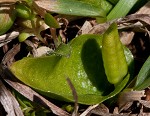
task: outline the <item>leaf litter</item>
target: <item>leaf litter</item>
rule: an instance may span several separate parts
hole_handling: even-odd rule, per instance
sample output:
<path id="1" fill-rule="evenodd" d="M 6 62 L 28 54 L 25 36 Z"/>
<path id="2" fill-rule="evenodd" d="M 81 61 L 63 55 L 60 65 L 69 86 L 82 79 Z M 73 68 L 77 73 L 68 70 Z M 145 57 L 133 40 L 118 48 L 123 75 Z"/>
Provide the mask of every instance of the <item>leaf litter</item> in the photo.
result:
<path id="1" fill-rule="evenodd" d="M 112 115 L 117 116 L 118 114 L 122 115 L 133 114 L 145 115 L 149 115 L 150 113 L 150 95 L 149 88 L 148 88 L 144 91 L 133 91 L 126 94 L 122 95 L 120 99 L 119 104 L 123 104 L 118 106 L 114 107 L 113 112 L 111 112 L 109 106 L 105 106 L 104 104 L 99 104 L 92 106 L 90 106 L 82 112 L 81 111 L 80 116 L 87 116 L 92 114 L 99 115 Z M 136 58 L 144 63 L 146 55 L 145 57 L 144 57 L 137 53 L 137 51 L 135 47 L 136 46 L 133 42 L 133 40 L 136 34 L 140 32 L 140 33 L 144 33 L 144 35 L 148 35 L 147 38 L 150 44 L 149 39 L 150 33 L 149 35 L 150 20 L 149 9 L 150 3 L 149 1 L 146 5 L 141 8 L 137 13 L 127 16 L 124 18 L 117 19 L 116 21 L 118 24 L 118 29 L 122 32 L 120 33 L 121 37 L 122 43 L 130 48 Z M 34 101 L 33 96 L 37 96 L 38 99 L 42 100 L 42 104 L 47 106 L 51 109 L 54 114 L 59 115 L 65 115 L 63 116 L 70 115 L 70 114 L 53 104 L 38 94 L 30 88 L 17 82 L 14 82 L 5 76 L 5 78 L 2 72 L 2 70 L 0 73 L 2 78 L 11 86 L 22 94 L 32 101 Z M 81 35 L 79 34 L 91 33 L 93 34 L 102 33 L 107 29 L 110 24 L 110 22 L 102 24 L 94 24 L 94 25 L 89 21 L 86 20 L 84 24 L 79 26 L 78 30 L 74 32 L 76 36 Z M 5 56 L 3 56 L 2 64 L 4 65 L 4 64 L 8 66 L 15 60 L 15 55 L 19 52 L 21 52 L 20 45 L 16 45 L 10 50 L 9 50 Z M 10 45 L 13 40 L 14 39 L 18 36 L 18 32 L 12 32 L 9 34 L 5 34 L 7 35 L 0 36 L 0 43 L 2 49 L 6 45 Z M 66 26 L 64 30 L 59 29 L 59 33 L 63 33 L 64 34 L 59 34 L 64 38 L 64 42 L 66 42 L 67 35 L 66 31 L 68 30 L 68 24 L 66 24 Z M 21 113 L 16 116 L 21 116 L 22 114 L 20 111 L 19 106 L 16 110 L 16 108 L 10 108 L 12 107 L 7 108 L 4 106 L 9 106 L 3 104 L 5 111 L 9 114 L 10 114 L 8 110 L 12 110 L 14 112 L 16 111 Z M 141 39 L 140 41 L 141 49 L 146 49 L 150 50 L 149 46 L 145 46 L 142 42 L 146 43 L 145 42 L 146 40 Z M 33 51 L 32 53 L 34 57 L 38 56 L 34 54 L 36 48 L 33 47 L 33 43 L 27 41 L 27 46 L 31 46 L 31 47 Z M 133 110 L 133 105 L 135 108 L 139 108 L 137 111 Z M 16 106 L 17 100 L 16 103 L 12 103 L 13 105 L 11 106 Z M 14 98 L 12 97 L 8 98 L 14 100 Z M 9 91 L 4 89 L 3 91 L 8 92 L 6 91 Z M 5 86 L 4 84 L 2 87 Z M 80 111 L 80 109 L 77 110 Z M 66 34 L 65 36 L 63 35 Z M 14 115 L 13 113 L 12 116 Z"/>

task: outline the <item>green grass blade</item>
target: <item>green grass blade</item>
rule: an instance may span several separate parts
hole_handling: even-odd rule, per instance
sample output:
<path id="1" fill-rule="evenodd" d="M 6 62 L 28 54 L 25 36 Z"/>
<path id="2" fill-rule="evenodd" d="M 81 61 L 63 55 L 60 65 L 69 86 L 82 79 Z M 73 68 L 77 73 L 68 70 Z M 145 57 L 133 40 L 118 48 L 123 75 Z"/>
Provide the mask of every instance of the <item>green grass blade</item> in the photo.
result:
<path id="1" fill-rule="evenodd" d="M 140 90 L 144 89 L 149 86 L 150 86 L 150 55 L 142 67 L 137 77 L 137 79 L 134 89 L 136 90 Z"/>
<path id="2" fill-rule="evenodd" d="M 132 8 L 139 0 L 120 0 L 116 5 L 107 16 L 107 20 L 109 21 L 114 19 L 123 17 L 127 15 L 128 13 Z"/>

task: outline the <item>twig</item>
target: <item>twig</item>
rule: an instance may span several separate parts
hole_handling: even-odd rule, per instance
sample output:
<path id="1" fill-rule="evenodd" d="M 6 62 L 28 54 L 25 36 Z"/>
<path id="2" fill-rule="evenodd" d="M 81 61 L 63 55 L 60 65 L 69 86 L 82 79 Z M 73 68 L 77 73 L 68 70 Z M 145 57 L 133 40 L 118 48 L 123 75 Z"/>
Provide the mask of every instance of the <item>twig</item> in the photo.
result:
<path id="1" fill-rule="evenodd" d="M 79 116 L 85 116 L 90 113 L 88 112 L 92 112 L 90 111 L 92 110 L 98 106 L 100 104 L 95 104 L 97 105 L 90 106 Z"/>
<path id="2" fill-rule="evenodd" d="M 70 79 L 68 78 L 67 77 L 67 81 L 72 91 L 73 96 L 75 101 L 75 109 L 72 115 L 73 116 L 78 116 L 78 98 L 77 93 L 74 86 L 73 85 Z"/>

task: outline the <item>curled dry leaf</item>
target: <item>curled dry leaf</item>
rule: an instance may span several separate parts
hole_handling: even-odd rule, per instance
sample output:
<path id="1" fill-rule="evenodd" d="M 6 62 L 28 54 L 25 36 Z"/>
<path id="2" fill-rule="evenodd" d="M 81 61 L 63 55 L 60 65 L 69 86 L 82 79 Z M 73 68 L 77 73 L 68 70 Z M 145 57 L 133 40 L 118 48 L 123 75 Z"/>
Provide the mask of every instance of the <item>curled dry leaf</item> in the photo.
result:
<path id="1" fill-rule="evenodd" d="M 145 97 L 144 92 L 145 94 L 144 90 L 140 91 L 124 91 L 121 93 L 120 94 L 118 99 L 119 111 L 121 111 L 126 107 L 131 107 L 126 105 L 130 105 L 128 104 L 132 105 L 132 102 L 135 101 L 140 101 L 142 97 Z"/>

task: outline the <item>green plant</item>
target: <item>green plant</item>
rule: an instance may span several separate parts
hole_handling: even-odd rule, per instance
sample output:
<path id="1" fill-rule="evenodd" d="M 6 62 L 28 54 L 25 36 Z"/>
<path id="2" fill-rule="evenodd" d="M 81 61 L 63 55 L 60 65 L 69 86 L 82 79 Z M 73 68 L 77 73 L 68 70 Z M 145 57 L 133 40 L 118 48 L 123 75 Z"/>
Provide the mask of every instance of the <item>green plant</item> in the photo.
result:
<path id="1" fill-rule="evenodd" d="M 25 58 L 21 60 L 14 63 L 10 68 L 14 75 L 23 82 L 28 85 L 32 87 L 41 93 L 50 97 L 61 100 L 70 101 L 74 101 L 71 89 L 67 83 L 66 78 L 70 78 L 73 84 L 76 89 L 78 95 L 78 99 L 79 103 L 86 104 L 94 104 L 102 102 L 107 99 L 114 96 L 120 92 L 126 85 L 130 77 L 124 75 L 124 79 L 121 77 L 123 80 L 118 84 L 114 86 L 110 83 L 108 81 L 105 73 L 105 69 L 103 65 L 103 61 L 101 47 L 106 43 L 102 43 L 102 39 L 106 39 L 110 36 L 104 37 L 101 35 L 83 35 L 74 39 L 66 46 L 70 50 L 64 53 L 62 49 L 66 48 L 64 46 L 59 49 L 57 55 L 57 51 L 53 54 L 49 56 L 36 58 Z M 126 50 L 125 55 L 128 60 L 128 64 L 129 66 L 133 59 L 131 52 L 126 48 L 117 50 L 117 52 L 122 52 Z M 114 24 L 110 28 L 114 29 L 107 29 L 111 32 L 108 33 L 114 37 L 118 36 L 117 28 Z M 115 41 L 117 45 L 118 43 L 122 46 L 117 39 L 117 41 L 112 38 L 112 42 Z M 117 57 L 110 53 L 110 58 Z M 109 65 L 113 64 L 114 62 L 110 60 Z M 114 72 L 119 69 L 113 68 L 112 69 Z M 112 51 L 116 52 L 116 48 Z M 120 53 L 116 56 L 119 57 Z M 107 73 L 113 73 L 112 71 Z M 120 65 L 119 63 L 115 65 Z M 108 50 L 111 50 L 109 47 Z"/>
<path id="2" fill-rule="evenodd" d="M 149 56 L 142 67 L 138 75 L 137 74 L 137 78 L 136 82 L 134 86 L 134 90 L 142 90 L 148 87 L 149 85 L 150 87 L 150 56 Z"/>
<path id="3" fill-rule="evenodd" d="M 1 6 L 0 9 L 0 35 L 1 35 L 5 33 L 10 29 L 14 22 L 16 17 L 16 13 L 14 9 L 14 5 L 10 5 L 6 6 Z"/>
<path id="4" fill-rule="evenodd" d="M 36 103 L 32 102 L 26 98 L 16 91 L 14 90 L 12 90 L 13 93 L 19 103 L 24 115 L 27 116 L 42 116 L 40 115 L 45 116 L 49 113 L 51 112 L 49 111 L 44 108 L 40 106 Z"/>
<path id="5" fill-rule="evenodd" d="M 120 41 L 118 32 L 116 28 L 117 28 L 117 24 L 113 23 L 105 33 L 103 37 L 102 44 L 102 52 L 103 60 L 104 64 L 105 72 L 107 76 L 108 81 L 113 84 L 117 84 L 120 83 L 125 76 L 126 74 L 127 76 L 128 71 L 128 67 L 126 59 L 124 54 L 123 47 Z"/>

